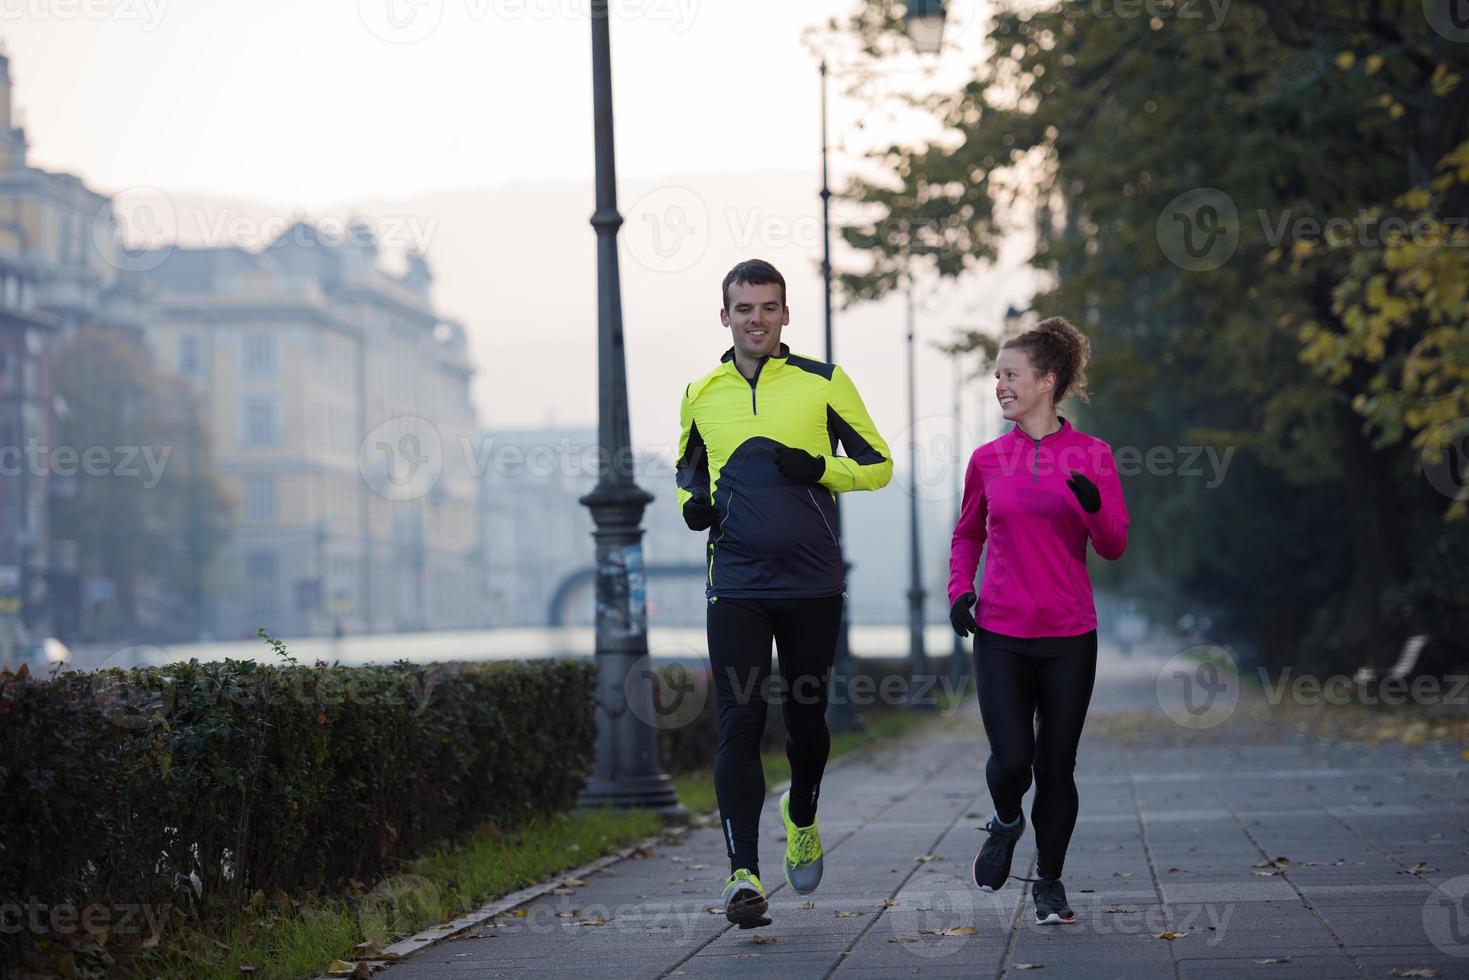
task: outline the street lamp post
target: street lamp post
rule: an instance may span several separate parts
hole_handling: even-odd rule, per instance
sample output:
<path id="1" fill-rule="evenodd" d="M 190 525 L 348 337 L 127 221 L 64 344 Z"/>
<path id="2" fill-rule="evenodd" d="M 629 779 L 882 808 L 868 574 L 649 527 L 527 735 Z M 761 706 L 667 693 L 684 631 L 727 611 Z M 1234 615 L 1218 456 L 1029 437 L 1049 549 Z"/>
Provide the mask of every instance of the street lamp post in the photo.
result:
<path id="1" fill-rule="evenodd" d="M 962 512 L 962 498 L 965 465 L 962 416 L 963 406 L 963 378 L 962 355 L 955 354 L 952 360 L 953 372 L 952 438 L 954 458 L 954 522 L 956 527 Z M 968 674 L 968 653 L 964 639 L 955 632 L 950 658 L 949 671 L 950 691 L 959 691 Z"/>
<path id="2" fill-rule="evenodd" d="M 823 242 L 822 266 L 825 307 L 825 352 L 828 363 L 834 363 L 833 312 L 829 168 L 828 101 L 828 64 L 823 58 L 819 66 L 821 93 L 821 187 Z M 845 604 L 839 633 L 832 683 L 838 694 L 829 711 L 831 728 L 838 731 L 859 729 L 861 725 L 851 702 L 847 681 L 852 673 L 847 611 Z M 905 11 L 905 26 L 919 54 L 937 53 L 941 46 L 946 13 L 943 0 L 912 0 Z M 912 412 L 912 359 L 911 290 L 909 335 L 910 355 L 910 423 Z M 917 564 L 916 496 L 913 503 L 913 562 Z M 836 495 L 838 546 L 843 539 L 840 495 Z M 919 617 L 917 649 L 921 657 L 921 611 L 922 593 L 917 598 Z M 849 578 L 852 565 L 847 562 L 845 569 Z M 910 589 L 910 607 L 915 597 Z"/>
<path id="3" fill-rule="evenodd" d="M 822 266 L 824 291 L 825 357 L 828 363 L 834 363 L 832 268 L 831 263 L 831 248 L 828 123 L 828 66 L 823 58 L 819 67 L 821 83 L 821 139 L 823 248 Z M 860 731 L 862 726 L 851 698 L 851 680 L 853 669 L 849 643 L 849 602 L 844 602 L 831 681 L 831 686 L 835 694 L 829 706 L 829 725 L 835 731 Z M 844 530 L 841 495 L 835 496 L 836 534 L 844 562 L 844 579 L 849 580 L 852 565 L 845 562 L 845 550 L 842 545 Z"/>
<path id="4" fill-rule="evenodd" d="M 599 456 L 597 485 L 579 501 L 590 509 L 595 526 L 596 584 L 597 745 L 594 770 L 578 799 L 578 805 L 651 808 L 671 820 L 687 816 L 658 760 L 650 677 L 633 673 L 648 654 L 640 521 L 644 508 L 654 498 L 633 482 L 617 245 L 622 218 L 616 204 L 608 0 L 591 0 L 595 143 L 596 210 L 591 220 L 597 235 L 598 309 Z"/>
<path id="5" fill-rule="evenodd" d="M 915 301 L 910 265 L 905 275 L 908 428 L 909 436 L 909 469 L 912 482 L 909 495 L 910 543 L 910 585 L 907 594 L 909 606 L 909 672 L 910 678 L 908 708 L 913 709 L 935 706 L 930 703 L 920 703 L 916 697 L 918 690 L 932 690 L 922 682 L 927 672 L 927 660 L 924 639 L 924 600 L 927 593 L 923 590 L 918 486 L 916 391 Z"/>

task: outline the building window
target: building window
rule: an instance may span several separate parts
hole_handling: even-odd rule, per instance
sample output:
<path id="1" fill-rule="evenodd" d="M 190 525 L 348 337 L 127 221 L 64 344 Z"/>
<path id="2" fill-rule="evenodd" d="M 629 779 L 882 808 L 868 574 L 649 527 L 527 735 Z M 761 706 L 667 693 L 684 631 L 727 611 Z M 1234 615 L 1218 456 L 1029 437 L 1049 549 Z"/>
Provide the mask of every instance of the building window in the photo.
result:
<path id="1" fill-rule="evenodd" d="M 255 331 L 244 334 L 242 340 L 243 347 L 241 365 L 243 378 L 257 380 L 274 378 L 276 373 L 276 354 L 275 337 L 271 332 Z"/>
<path id="2" fill-rule="evenodd" d="M 246 397 L 243 402 L 241 441 L 245 447 L 264 447 L 275 446 L 277 439 L 277 426 L 275 400 L 269 397 Z"/>
<path id="3" fill-rule="evenodd" d="M 246 518 L 252 520 L 274 520 L 277 516 L 275 479 L 270 476 L 258 476 L 246 478 L 245 509 Z"/>
<path id="4" fill-rule="evenodd" d="M 181 376 L 192 378 L 198 378 L 201 372 L 202 365 L 201 361 L 199 337 L 189 334 L 178 336 L 177 353 L 178 371 Z"/>
<path id="5" fill-rule="evenodd" d="M 277 573 L 275 552 L 252 552 L 246 555 L 246 570 L 249 614 L 253 617 L 274 615 L 276 611 Z"/>

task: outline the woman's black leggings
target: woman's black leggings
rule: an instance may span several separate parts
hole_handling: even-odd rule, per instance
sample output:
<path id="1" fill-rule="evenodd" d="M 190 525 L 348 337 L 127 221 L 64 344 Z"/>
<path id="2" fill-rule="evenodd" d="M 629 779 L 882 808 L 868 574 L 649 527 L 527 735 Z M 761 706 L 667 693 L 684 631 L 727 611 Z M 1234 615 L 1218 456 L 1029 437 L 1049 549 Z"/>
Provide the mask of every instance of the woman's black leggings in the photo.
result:
<path id="1" fill-rule="evenodd" d="M 1037 842 L 1039 876 L 1059 879 L 1078 812 L 1078 794 L 1074 779 L 1076 754 L 1095 679 L 1097 648 L 1097 631 L 1070 637 L 1014 638 L 980 628 L 975 639 L 976 676 L 981 713 L 991 752 L 986 768 L 987 782 L 997 815 L 1008 824 L 1020 816 L 1022 796 L 1030 788 L 1033 770 L 1036 789 L 1030 814 Z"/>
<path id="2" fill-rule="evenodd" d="M 758 825 L 766 791 L 760 747 L 767 716 L 767 694 L 779 702 L 786 731 L 786 751 L 791 764 L 790 815 L 799 827 L 814 822 L 820 783 L 828 757 L 830 741 L 825 719 L 829 681 L 842 615 L 843 595 L 816 598 L 754 599 L 719 597 L 710 601 L 707 608 L 708 646 L 717 701 L 720 738 L 714 769 L 716 793 L 732 871 L 743 868 L 758 876 Z M 771 690 L 772 639 L 778 649 L 780 686 Z"/>

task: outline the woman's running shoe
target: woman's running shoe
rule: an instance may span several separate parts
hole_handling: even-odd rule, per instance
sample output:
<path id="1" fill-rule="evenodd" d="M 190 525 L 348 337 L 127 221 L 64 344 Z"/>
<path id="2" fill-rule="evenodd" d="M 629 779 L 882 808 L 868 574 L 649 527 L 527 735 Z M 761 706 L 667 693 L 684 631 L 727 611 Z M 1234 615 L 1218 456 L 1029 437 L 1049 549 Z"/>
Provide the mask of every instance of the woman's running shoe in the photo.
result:
<path id="1" fill-rule="evenodd" d="M 1059 879 L 1038 879 L 1033 882 L 1032 889 L 1037 924 L 1065 924 L 1077 922 L 1076 913 L 1069 907 L 1064 887 Z"/>
<path id="2" fill-rule="evenodd" d="M 767 914 L 768 902 L 762 886 L 758 878 L 745 869 L 737 869 L 728 877 L 723 893 L 726 919 L 743 930 L 772 924 Z"/>
<path id="3" fill-rule="evenodd" d="M 1026 824 L 1022 812 L 1012 826 L 1000 823 L 997 815 L 984 827 L 989 836 L 974 860 L 972 868 L 974 881 L 982 891 L 993 892 L 1003 886 L 1009 877 L 1015 846 L 1024 832 Z"/>

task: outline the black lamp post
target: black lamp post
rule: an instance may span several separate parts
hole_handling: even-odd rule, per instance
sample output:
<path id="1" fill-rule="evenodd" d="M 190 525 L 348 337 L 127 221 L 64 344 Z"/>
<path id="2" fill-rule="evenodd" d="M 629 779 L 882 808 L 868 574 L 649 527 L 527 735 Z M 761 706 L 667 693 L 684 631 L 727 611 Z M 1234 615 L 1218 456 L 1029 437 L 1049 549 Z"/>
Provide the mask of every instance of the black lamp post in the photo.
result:
<path id="1" fill-rule="evenodd" d="M 822 181 L 823 258 L 822 263 L 824 290 L 825 358 L 830 363 L 834 363 L 832 267 L 831 262 L 830 191 L 828 177 L 827 64 L 823 58 L 819 68 L 821 81 Z M 830 728 L 836 731 L 858 731 L 863 727 L 851 698 L 852 661 L 849 644 L 849 603 L 844 603 L 831 682 L 835 694 L 829 706 L 828 715 Z M 844 537 L 841 494 L 837 494 L 834 501 L 836 509 L 836 534 L 843 556 L 845 551 L 841 544 Z M 843 576 L 849 579 L 852 566 L 846 562 Z"/>
<path id="2" fill-rule="evenodd" d="M 579 805 L 650 808 L 673 820 L 687 815 L 677 800 L 672 783 L 659 767 L 656 732 L 644 719 L 653 719 L 651 684 L 646 678 L 629 682 L 629 671 L 648 654 L 640 521 L 644 508 L 654 498 L 634 483 L 628 412 L 617 244 L 617 235 L 623 220 L 616 205 L 609 25 L 606 0 L 591 0 L 595 136 L 596 210 L 590 221 L 597 233 L 598 281 L 599 453 L 597 485 L 579 501 L 590 509 L 595 526 L 596 582 L 597 745 L 594 770 L 578 799 Z"/>
<path id="3" fill-rule="evenodd" d="M 941 50 L 946 17 L 946 10 L 943 0 L 910 0 L 905 10 L 905 25 L 907 32 L 919 54 L 938 54 Z"/>
<path id="4" fill-rule="evenodd" d="M 822 266 L 825 306 L 825 354 L 827 362 L 834 362 L 830 203 L 832 194 L 829 184 L 828 85 L 829 68 L 824 58 L 819 65 L 821 96 L 821 143 L 823 252 Z M 844 608 L 833 673 L 833 686 L 838 693 L 829 710 L 829 724 L 836 731 L 861 729 L 861 725 L 850 698 L 847 682 L 852 673 L 847 612 Z M 923 55 L 940 51 L 946 14 L 943 0 L 909 2 L 905 15 L 905 25 L 917 51 Z M 839 544 L 842 539 L 841 498 L 837 495 L 837 533 Z M 846 571 L 850 577 L 851 564 L 847 562 Z"/>
<path id="5" fill-rule="evenodd" d="M 962 355 L 956 353 L 953 357 L 953 379 L 952 436 L 954 459 L 954 523 L 956 527 L 962 512 L 963 483 L 966 464 L 965 446 L 962 440 L 963 424 L 962 420 L 963 404 L 963 374 Z M 961 690 L 960 685 L 967 682 L 969 670 L 968 643 L 954 632 L 949 667 L 950 690 L 957 692 Z"/>
<path id="6" fill-rule="evenodd" d="M 918 484 L 916 395 L 915 301 L 910 259 L 905 273 L 907 385 L 910 478 L 912 482 L 909 497 L 910 543 L 910 584 L 907 596 L 909 607 L 909 693 L 907 707 L 913 709 L 937 707 L 931 701 L 920 702 L 917 698 L 918 691 L 932 691 L 931 686 L 925 683 L 928 668 L 924 637 L 924 601 L 927 593 L 923 590 Z M 905 227 L 905 242 L 911 243 L 911 231 Z"/>

